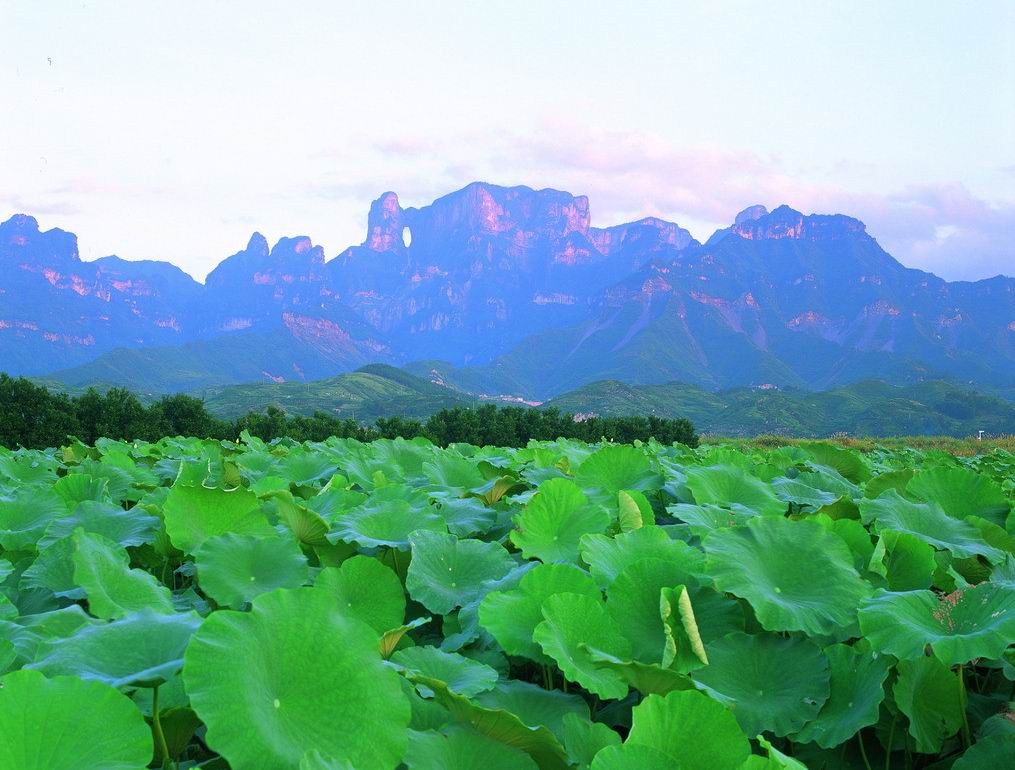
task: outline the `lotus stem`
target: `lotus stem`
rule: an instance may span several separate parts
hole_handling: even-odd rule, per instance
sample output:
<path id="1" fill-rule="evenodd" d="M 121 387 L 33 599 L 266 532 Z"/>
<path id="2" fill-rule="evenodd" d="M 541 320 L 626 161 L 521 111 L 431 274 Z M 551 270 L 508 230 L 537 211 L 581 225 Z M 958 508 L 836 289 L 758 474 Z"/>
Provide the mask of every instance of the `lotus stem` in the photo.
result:
<path id="1" fill-rule="evenodd" d="M 862 759 L 866 770 L 872 770 L 865 748 L 862 737 L 862 730 L 859 730 L 856 735 Z"/>
<path id="2" fill-rule="evenodd" d="M 152 707 L 153 733 L 158 747 L 163 759 L 162 764 L 163 768 L 171 768 L 173 764 L 165 737 L 161 722 L 160 714 L 159 685 L 156 685 L 153 690 Z"/>
<path id="3" fill-rule="evenodd" d="M 964 664 L 960 664 L 958 668 L 959 678 L 959 694 L 960 706 L 962 714 L 962 739 L 964 748 L 968 749 L 971 744 L 971 736 L 967 711 L 967 696 L 965 684 L 965 675 L 964 677 L 965 668 Z"/>
<path id="4" fill-rule="evenodd" d="M 886 751 L 885 764 L 885 770 L 890 770 L 891 752 L 892 754 L 896 726 L 898 718 L 897 712 L 893 717 L 890 727 Z"/>

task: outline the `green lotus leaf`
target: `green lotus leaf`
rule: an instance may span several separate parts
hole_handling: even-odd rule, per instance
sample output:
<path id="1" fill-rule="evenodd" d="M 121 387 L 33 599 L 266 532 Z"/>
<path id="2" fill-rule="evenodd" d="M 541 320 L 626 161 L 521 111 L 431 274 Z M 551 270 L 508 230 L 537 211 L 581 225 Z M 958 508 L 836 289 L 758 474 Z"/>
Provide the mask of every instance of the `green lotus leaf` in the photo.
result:
<path id="1" fill-rule="evenodd" d="M 91 534 L 98 534 L 123 547 L 137 546 L 154 541 L 161 523 L 158 517 L 147 514 L 143 509 L 137 507 L 127 510 L 109 503 L 88 501 L 80 503 L 72 514 L 55 519 L 48 527 L 38 544 L 40 550 L 59 540 L 70 536 L 79 527 Z"/>
<path id="2" fill-rule="evenodd" d="M 863 457 L 858 453 L 834 445 L 827 442 L 816 442 L 806 442 L 800 446 L 813 460 L 818 465 L 832 470 L 839 475 L 853 483 L 860 484 L 870 478 L 871 472 Z"/>
<path id="3" fill-rule="evenodd" d="M 22 487 L 10 496 L 0 495 L 0 546 L 9 551 L 24 549 L 35 549 L 35 545 L 53 521 L 68 514 L 64 500 L 48 489 L 33 487 Z"/>
<path id="4" fill-rule="evenodd" d="M 454 720 L 468 724 L 480 734 L 521 751 L 530 756 L 541 770 L 565 770 L 570 766 L 565 750 L 555 735 L 544 725 L 529 726 L 513 713 L 502 708 L 489 708 L 450 691 L 442 681 L 418 675 L 410 675 L 409 679 L 415 684 L 433 692 L 435 701 L 448 710 Z"/>
<path id="5" fill-rule="evenodd" d="M 686 586 L 680 585 L 672 588 L 662 588 L 660 598 L 660 610 L 665 638 L 664 650 L 661 663 L 665 667 L 671 667 L 686 672 L 709 663 L 690 597 Z"/>
<path id="6" fill-rule="evenodd" d="M 671 756 L 650 746 L 627 743 L 603 748 L 594 758 L 591 764 L 591 770 L 675 770 L 684 766 L 675 764 Z"/>
<path id="7" fill-rule="evenodd" d="M 733 504 L 739 504 L 764 516 L 779 516 L 786 512 L 787 504 L 778 498 L 769 485 L 738 467 L 730 465 L 707 467 L 692 467 L 687 470 L 687 485 L 694 497 L 694 502 L 700 505 L 711 504 L 726 506 Z"/>
<path id="8" fill-rule="evenodd" d="M 832 504 L 839 500 L 840 496 L 837 492 L 829 491 L 812 486 L 800 478 L 790 478 L 782 477 L 773 480 L 771 487 L 777 497 L 781 500 L 816 509 Z"/>
<path id="9" fill-rule="evenodd" d="M 727 508 L 712 504 L 700 505 L 682 503 L 668 506 L 666 511 L 677 519 L 686 523 L 691 533 L 696 536 L 703 539 L 714 530 L 743 526 L 750 519 L 761 515 L 756 512 L 739 504 L 734 504 Z"/>
<path id="10" fill-rule="evenodd" d="M 870 588 L 854 568 L 851 553 L 843 540 L 817 522 L 760 516 L 741 528 L 714 531 L 704 542 L 710 570 L 719 588 L 747 600 L 753 608 L 761 625 L 770 631 L 803 631 L 814 635 L 829 634 L 854 622 L 859 602 L 870 594 Z"/>
<path id="11" fill-rule="evenodd" d="M 300 543 L 311 546 L 322 546 L 328 543 L 326 536 L 330 528 L 330 524 L 318 513 L 295 499 L 288 490 L 288 482 L 283 490 L 271 496 L 272 503 L 280 521 L 284 522 Z"/>
<path id="12" fill-rule="evenodd" d="M 21 589 L 36 589 L 50 591 L 56 596 L 76 601 L 85 598 L 85 592 L 74 579 L 74 563 L 75 541 L 69 537 L 53 543 L 42 550 L 31 565 L 22 573 L 19 585 Z"/>
<path id="13" fill-rule="evenodd" d="M 308 580 L 307 560 L 296 541 L 276 535 L 266 536 L 244 535 L 229 533 L 208 538 L 195 551 L 198 581 L 203 592 L 221 606 L 238 609 L 258 595 L 280 588 L 297 588 Z"/>
<path id="14" fill-rule="evenodd" d="M 141 610 L 124 618 L 103 624 L 83 626 L 72 635 L 45 642 L 40 646 L 36 660 L 24 667 L 38 670 L 49 676 L 68 675 L 97 680 L 116 688 L 131 686 L 152 686 L 167 680 L 182 667 L 184 652 L 191 637 L 201 624 L 201 618 L 195 613 L 167 615 L 148 610 Z"/>
<path id="15" fill-rule="evenodd" d="M 760 745 L 768 752 L 768 756 L 764 758 L 765 765 L 745 763 L 744 770 L 750 770 L 751 767 L 759 769 L 763 767 L 768 768 L 768 770 L 808 770 L 806 765 L 792 757 L 788 756 L 777 749 L 762 734 L 755 737 Z M 749 759 L 754 759 L 758 757 L 752 757 Z"/>
<path id="16" fill-rule="evenodd" d="M 992 735 L 981 738 L 962 755 L 952 766 L 952 770 L 981 770 L 985 768 L 999 768 L 1015 766 L 1015 739 L 1008 735 Z"/>
<path id="17" fill-rule="evenodd" d="M 836 644 L 825 648 L 824 653 L 829 662 L 830 678 L 830 695 L 816 718 L 808 723 L 793 737 L 794 741 L 802 743 L 813 742 L 824 748 L 833 748 L 843 743 L 864 727 L 875 724 L 878 720 L 880 706 L 885 697 L 883 685 L 891 666 L 891 660 L 885 656 L 842 644 Z"/>
<path id="18" fill-rule="evenodd" d="M 474 459 L 459 456 L 453 451 L 447 451 L 436 455 L 422 464 L 422 470 L 431 483 L 436 488 L 433 492 L 435 497 L 462 497 L 468 492 L 483 486 L 486 480 Z"/>
<path id="19" fill-rule="evenodd" d="M 660 591 L 696 580 L 677 562 L 654 558 L 635 561 L 622 571 L 613 582 L 607 593 L 607 610 L 615 625 L 630 642 L 632 658 L 645 663 L 661 663 L 669 641 L 661 611 Z"/>
<path id="20" fill-rule="evenodd" d="M 185 553 L 194 553 L 208 538 L 227 533 L 257 535 L 275 534 L 261 508 L 261 504 L 256 495 L 242 488 L 230 490 L 194 485 L 177 485 L 170 490 L 163 508 L 166 530 L 174 546 Z"/>
<path id="21" fill-rule="evenodd" d="M 325 756 L 315 749 L 306 753 L 301 757 L 299 765 L 299 770 L 356 770 L 355 766 L 346 760 L 341 760 Z"/>
<path id="22" fill-rule="evenodd" d="M 3 583 L 15 571 L 12 563 L 8 559 L 0 558 L 0 583 Z"/>
<path id="23" fill-rule="evenodd" d="M 586 645 L 585 648 L 595 666 L 613 671 L 617 674 L 629 685 L 644 695 L 654 694 L 663 695 L 676 690 L 692 690 L 699 689 L 695 682 L 688 675 L 669 668 L 665 668 L 658 664 L 646 664 L 636 661 L 624 660 Z"/>
<path id="24" fill-rule="evenodd" d="M 966 468 L 956 467 L 937 467 L 920 471 L 906 486 L 907 494 L 920 500 L 936 503 L 947 515 L 957 519 L 964 519 L 968 516 L 977 516 L 1004 528 L 1010 509 L 1010 504 L 1001 486 L 987 475 Z"/>
<path id="25" fill-rule="evenodd" d="M 411 631 L 433 621 L 431 616 L 424 616 L 413 620 L 400 626 L 388 630 L 382 633 L 379 642 L 379 650 L 382 658 L 388 661 L 404 637 Z"/>
<path id="26" fill-rule="evenodd" d="M 589 504 L 584 494 L 571 480 L 561 478 L 548 480 L 541 484 L 537 493 L 529 502 L 523 512 L 513 517 L 516 528 L 511 534 L 511 539 L 526 559 L 539 559 L 545 563 L 556 562 L 574 562 L 578 558 L 580 538 L 586 534 L 604 532 L 610 523 L 610 517 L 605 509 Z"/>
<path id="27" fill-rule="evenodd" d="M 564 716 L 564 742 L 568 755 L 573 763 L 582 768 L 588 767 L 600 751 L 608 746 L 619 746 L 621 742 L 621 736 L 606 725 L 583 718 L 576 714 L 570 713 Z"/>
<path id="28" fill-rule="evenodd" d="M 127 697 L 105 684 L 68 677 L 47 678 L 37 671 L 16 671 L 0 677 L 0 765 L 3 770 L 143 770 L 153 758 L 152 733 L 139 711 Z"/>
<path id="29" fill-rule="evenodd" d="M 901 494 L 905 492 L 906 486 L 915 474 L 915 469 L 908 468 L 885 471 L 867 481 L 864 487 L 864 498 L 876 498 L 889 489 L 893 489 Z"/>
<path id="30" fill-rule="evenodd" d="M 923 655 L 926 645 L 930 645 L 937 657 L 947 664 L 965 663 L 976 658 L 997 659 L 1015 637 L 1015 588 L 993 583 L 982 583 L 972 588 L 960 589 L 943 597 L 926 590 L 898 593 L 882 591 L 864 603 L 859 616 L 861 630 L 874 648 L 902 659 L 912 659 Z"/>
<path id="31" fill-rule="evenodd" d="M 642 492 L 635 490 L 621 490 L 618 494 L 618 524 L 621 532 L 629 532 L 647 525 L 653 525 L 655 521 L 654 513 L 648 500 Z"/>
<path id="32" fill-rule="evenodd" d="M 909 732 L 916 742 L 916 750 L 923 753 L 935 753 L 941 750 L 944 740 L 957 733 L 962 724 L 962 712 L 959 677 L 935 656 L 924 656 L 911 660 L 900 660 L 897 666 L 898 676 L 893 688 L 893 695 L 899 710 L 909 718 Z"/>
<path id="33" fill-rule="evenodd" d="M 632 710 L 632 725 L 626 744 L 646 746 L 658 750 L 670 758 L 672 766 L 685 770 L 735 770 L 750 756 L 750 744 L 730 710 L 718 702 L 697 691 L 674 691 L 664 696 L 650 695 Z"/>
<path id="34" fill-rule="evenodd" d="M 653 468 L 651 462 L 644 452 L 631 445 L 609 445 L 596 451 L 583 461 L 575 474 L 575 481 L 590 498 L 597 502 L 613 504 L 617 501 L 619 492 L 623 490 L 635 490 L 643 492 L 652 492 L 662 487 L 662 477 Z"/>
<path id="35" fill-rule="evenodd" d="M 394 572 L 375 558 L 359 554 L 346 560 L 338 567 L 328 567 L 320 572 L 315 581 L 315 588 L 325 591 L 336 599 L 341 611 L 365 622 L 381 635 L 402 625 L 406 606 L 405 594 L 400 581 Z"/>
<path id="36" fill-rule="evenodd" d="M 990 546 L 984 541 L 978 527 L 947 515 L 937 502 L 915 503 L 902 497 L 894 490 L 890 490 L 873 500 L 860 501 L 861 516 L 865 524 L 873 523 L 876 532 L 894 531 L 912 534 L 938 549 L 951 551 L 957 558 L 982 556 L 995 563 L 1003 558 L 1002 552 Z"/>
<path id="37" fill-rule="evenodd" d="M 900 592 L 930 588 L 937 565 L 935 559 L 933 546 L 912 534 L 888 530 L 882 532 L 868 565 L 868 569 L 885 578 L 890 591 Z"/>
<path id="38" fill-rule="evenodd" d="M 547 690 L 532 683 L 515 680 L 499 681 L 494 687 L 476 696 L 475 702 L 487 708 L 506 710 L 514 714 L 524 723 L 529 726 L 543 726 L 550 730 L 562 742 L 565 735 L 565 718 L 570 714 L 587 720 L 590 714 L 588 705 L 582 697 L 557 690 Z"/>
<path id="39" fill-rule="evenodd" d="M 364 548 L 370 548 L 382 546 L 407 550 L 410 544 L 410 535 L 418 529 L 441 534 L 446 533 L 447 528 L 443 518 L 432 506 L 415 505 L 407 500 L 386 500 L 380 505 L 371 500 L 363 505 L 337 518 L 327 537 L 332 543 L 340 541 L 352 542 Z"/>
<path id="40" fill-rule="evenodd" d="M 408 753 L 405 759 L 406 767 L 410 770 L 536 770 L 538 766 L 530 756 L 522 751 L 471 730 L 453 728 L 444 733 L 433 731 L 422 732 L 410 731 Z"/>
<path id="41" fill-rule="evenodd" d="M 395 664 L 409 671 L 443 681 L 451 691 L 470 697 L 490 689 L 496 684 L 498 677 L 497 671 L 489 666 L 456 653 L 450 653 L 431 646 L 419 646 L 396 651 L 389 659 Z"/>
<path id="42" fill-rule="evenodd" d="M 75 547 L 72 558 L 74 569 L 74 582 L 82 588 L 87 596 L 90 612 L 97 617 L 109 619 L 123 617 L 135 611 L 150 608 L 163 613 L 174 613 L 174 607 L 169 589 L 162 585 L 151 575 L 141 570 L 130 568 L 128 555 L 124 549 L 100 535 L 88 534 L 82 529 L 77 529 L 72 538 Z"/>
<path id="43" fill-rule="evenodd" d="M 602 601 L 575 593 L 559 593 L 547 598 L 542 605 L 544 620 L 534 630 L 533 637 L 546 655 L 554 660 L 569 681 L 575 682 L 604 699 L 624 697 L 627 693 L 627 685 L 616 673 L 596 667 L 585 646 L 592 647 L 617 657 L 626 658 L 630 656 L 630 644 L 612 622 Z"/>
<path id="44" fill-rule="evenodd" d="M 509 553 L 499 544 L 470 539 L 460 540 L 456 536 L 422 530 L 411 535 L 412 557 L 406 577 L 406 587 L 410 595 L 433 613 L 445 614 L 478 598 L 483 592 L 483 582 L 500 578 L 507 574 L 515 564 Z"/>
<path id="45" fill-rule="evenodd" d="M 830 695 L 829 663 L 818 646 L 808 640 L 795 637 L 786 638 L 770 634 L 750 635 L 736 632 L 713 643 L 709 649 L 709 665 L 693 673 L 695 680 L 735 703 L 734 714 L 743 731 L 751 736 L 765 731 L 780 736 L 791 734 L 816 717 Z"/>
<path id="46" fill-rule="evenodd" d="M 186 652 L 183 679 L 193 707 L 207 727 L 206 742 L 235 767 L 253 770 L 269 770 L 296 765 L 307 751 L 316 750 L 326 757 L 347 761 L 360 770 L 395 769 L 405 752 L 410 709 L 394 670 L 380 659 L 376 632 L 361 621 L 342 614 L 326 591 L 303 589 L 281 589 L 256 597 L 249 612 L 221 611 L 211 614 L 193 637 Z"/>
<path id="47" fill-rule="evenodd" d="M 673 540 L 665 530 L 657 526 L 646 526 L 612 538 L 604 535 L 587 535 L 581 538 L 580 548 L 582 560 L 589 565 L 590 573 L 602 587 L 608 587 L 627 566 L 641 559 L 654 558 L 667 560 L 682 567 L 687 576 L 704 574 L 704 556 L 701 551 L 679 540 Z M 697 582 L 697 578 L 681 580 L 677 582 L 692 583 Z"/>
<path id="48" fill-rule="evenodd" d="M 448 531 L 462 539 L 476 533 L 485 533 L 494 525 L 497 519 L 497 511 L 487 505 L 480 499 L 473 497 L 466 498 L 451 498 L 440 501 L 438 511 L 446 523 Z"/>
<path id="49" fill-rule="evenodd" d="M 507 591 L 494 591 L 486 595 L 479 606 L 479 622 L 496 640 L 507 654 L 525 657 L 540 663 L 548 661 L 538 644 L 532 640 L 533 631 L 543 620 L 542 605 L 546 598 L 558 593 L 575 593 L 601 600 L 600 590 L 588 573 L 575 566 L 566 564 L 540 564 L 523 576 L 517 588 Z"/>
<path id="50" fill-rule="evenodd" d="M 464 605 L 452 616 L 446 616 L 443 621 L 445 637 L 440 648 L 450 651 L 457 651 L 480 638 L 483 632 L 479 624 L 479 608 L 482 601 L 488 594 L 497 591 L 508 591 L 517 587 L 524 575 L 539 565 L 539 563 L 530 561 L 517 564 L 501 577 L 483 581 L 475 595 L 470 593 L 470 601 Z"/>

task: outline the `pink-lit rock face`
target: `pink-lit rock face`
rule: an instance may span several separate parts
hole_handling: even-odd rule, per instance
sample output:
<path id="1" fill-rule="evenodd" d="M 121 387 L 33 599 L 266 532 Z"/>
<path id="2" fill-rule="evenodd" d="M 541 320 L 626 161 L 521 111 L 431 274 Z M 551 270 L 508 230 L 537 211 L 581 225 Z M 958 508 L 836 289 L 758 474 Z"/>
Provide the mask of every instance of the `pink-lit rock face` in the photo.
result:
<path id="1" fill-rule="evenodd" d="M 548 294 L 536 293 L 533 297 L 533 303 L 540 305 L 546 305 L 550 304 L 561 305 L 574 305 L 577 300 L 575 296 L 570 294 L 564 294 L 560 293 Z"/>
<path id="2" fill-rule="evenodd" d="M 752 207 L 738 215 L 737 220 L 731 228 L 732 233 L 746 240 L 759 240 L 798 239 L 812 240 L 825 239 L 837 239 L 865 233 L 865 226 L 858 220 L 840 215 L 813 215 L 807 216 L 786 206 L 781 206 L 770 213 L 763 213 L 763 207 Z"/>
<path id="3" fill-rule="evenodd" d="M 275 375 L 267 371 L 263 370 L 261 371 L 262 376 L 271 381 L 277 384 L 285 383 L 286 378 L 280 375 Z"/>
<path id="4" fill-rule="evenodd" d="M 1010 331 L 1015 332 L 1015 321 L 1013 321 L 1008 325 L 1007 329 Z"/>
<path id="5" fill-rule="evenodd" d="M 900 309 L 885 300 L 878 300 L 878 301 L 866 307 L 865 310 L 869 315 L 885 315 L 891 317 L 898 317 L 901 313 Z"/>
<path id="6" fill-rule="evenodd" d="M 371 205 L 368 217 L 368 236 L 363 245 L 371 250 L 385 252 L 404 246 L 402 232 L 404 228 L 403 219 L 403 214 L 397 195 L 393 192 L 386 192 Z"/>
<path id="7" fill-rule="evenodd" d="M 830 320 L 821 314 L 814 311 L 808 311 L 798 315 L 788 321 L 786 325 L 790 328 L 794 329 L 799 327 L 820 324 L 830 323 Z"/>
<path id="8" fill-rule="evenodd" d="M 220 329 L 226 332 L 238 331 L 250 328 L 254 324 L 251 318 L 230 318 L 221 324 Z"/>

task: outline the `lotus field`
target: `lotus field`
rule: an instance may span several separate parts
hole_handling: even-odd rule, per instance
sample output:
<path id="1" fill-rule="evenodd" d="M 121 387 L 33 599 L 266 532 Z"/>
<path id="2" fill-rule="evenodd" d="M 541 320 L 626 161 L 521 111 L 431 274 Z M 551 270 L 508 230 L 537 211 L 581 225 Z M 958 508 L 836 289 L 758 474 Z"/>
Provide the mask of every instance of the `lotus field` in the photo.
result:
<path id="1" fill-rule="evenodd" d="M 685 770 L 1015 768 L 1015 513 L 1015 455 L 999 452 L 968 459 L 910 450 L 859 453 L 819 443 L 775 449 L 542 443 L 523 449 L 436 447 L 423 440 L 267 444 L 246 435 L 237 443 L 179 439 L 0 453 L 0 770 L 129 770 L 152 767 L 252 770 L 565 770 Z"/>

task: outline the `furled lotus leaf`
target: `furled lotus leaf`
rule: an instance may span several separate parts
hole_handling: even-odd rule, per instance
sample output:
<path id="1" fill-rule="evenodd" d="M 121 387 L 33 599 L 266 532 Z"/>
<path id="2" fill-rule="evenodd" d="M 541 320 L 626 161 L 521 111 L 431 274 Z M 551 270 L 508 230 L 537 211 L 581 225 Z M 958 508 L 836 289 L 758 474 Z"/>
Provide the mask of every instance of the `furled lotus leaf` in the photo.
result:
<path id="1" fill-rule="evenodd" d="M 602 587 L 608 587 L 627 566 L 641 559 L 656 558 L 668 560 L 681 567 L 687 576 L 697 576 L 704 573 L 704 556 L 701 551 L 681 541 L 672 539 L 665 530 L 657 526 L 645 526 L 639 529 L 612 537 L 602 535 L 587 535 L 581 538 L 580 548 L 582 560 L 589 565 L 590 573 Z M 678 582 L 690 583 L 697 582 L 697 578 L 689 578 Z"/>
<path id="2" fill-rule="evenodd" d="M 503 709 L 516 715 L 527 725 L 534 726 L 541 725 L 546 727 L 560 740 L 564 740 L 565 730 L 565 718 L 570 714 L 585 719 L 589 718 L 589 707 L 583 698 L 577 695 L 564 693 L 559 690 L 547 690 L 532 683 L 515 680 L 499 681 L 493 688 L 476 696 L 475 702 L 487 708 Z"/>
<path id="3" fill-rule="evenodd" d="M 920 471 L 907 485 L 906 492 L 917 499 L 934 502 L 949 516 L 960 519 L 972 516 L 983 518 L 1003 528 L 1010 510 L 1010 504 L 1000 485 L 988 476 L 968 468 L 954 467 L 936 467 Z"/>
<path id="4" fill-rule="evenodd" d="M 628 532 L 655 523 L 654 513 L 650 504 L 644 493 L 636 490 L 621 490 L 618 494 L 618 524 L 621 532 Z"/>
<path id="5" fill-rule="evenodd" d="M 242 488 L 228 490 L 197 485 L 182 485 L 178 483 L 170 490 L 163 509 L 166 530 L 174 546 L 185 553 L 194 553 L 208 538 L 228 533 L 258 535 L 266 535 L 275 533 L 261 509 L 261 501 L 251 492 Z"/>
<path id="6" fill-rule="evenodd" d="M 622 737 L 615 731 L 604 724 L 583 718 L 576 714 L 567 714 L 564 718 L 564 741 L 566 750 L 572 762 L 580 767 L 588 767 L 600 751 L 608 746 L 620 746 Z"/>
<path id="7" fill-rule="evenodd" d="M 406 587 L 410 595 L 433 613 L 446 614 L 455 608 L 466 605 L 481 595 L 484 581 L 497 579 L 507 574 L 515 564 L 509 553 L 499 544 L 470 539 L 460 540 L 452 535 L 420 530 L 411 535 L 412 557 L 407 573 Z"/>
<path id="8" fill-rule="evenodd" d="M 465 697 L 452 692 L 442 681 L 418 675 L 410 675 L 410 681 L 419 686 L 423 686 L 434 693 L 434 700 L 449 711 L 454 720 L 468 724 L 478 732 L 487 737 L 528 754 L 541 770 L 567 770 L 569 764 L 566 752 L 554 733 L 542 725 L 529 726 L 515 714 L 502 708 L 491 708 L 483 706 Z"/>
<path id="9" fill-rule="evenodd" d="M 174 609 L 170 591 L 147 572 L 129 567 L 129 556 L 123 548 L 99 535 L 89 534 L 79 527 L 73 535 L 74 551 L 72 558 L 74 582 L 84 590 L 91 614 L 103 618 L 119 618 L 139 610 L 150 608 L 163 613 L 173 613 Z"/>
<path id="10" fill-rule="evenodd" d="M 470 697 L 490 689 L 496 684 L 498 677 L 497 671 L 487 665 L 455 653 L 446 652 L 431 646 L 416 646 L 397 651 L 389 658 L 393 663 L 407 671 L 443 681 L 451 691 Z"/>
<path id="11" fill-rule="evenodd" d="M 926 590 L 897 593 L 882 591 L 864 603 L 859 616 L 861 630 L 874 648 L 903 659 L 912 659 L 923 655 L 926 645 L 930 645 L 937 657 L 947 664 L 965 663 L 976 658 L 997 659 L 1015 637 L 1015 587 L 993 583 L 982 583 L 972 588 L 960 589 L 943 597 Z"/>
<path id="12" fill-rule="evenodd" d="M 667 754 L 650 746 L 627 743 L 621 745 L 607 746 L 594 756 L 591 766 L 591 770 L 672 770 L 683 766 L 674 764 L 673 758 Z"/>
<path id="13" fill-rule="evenodd" d="M 916 503 L 902 497 L 893 489 L 872 500 L 861 500 L 860 505 L 862 519 L 867 525 L 873 522 L 876 532 L 894 531 L 912 534 L 938 549 L 951 551 L 957 558 L 982 556 L 995 563 L 1003 558 L 1003 554 L 985 542 L 979 530 L 971 524 L 947 515 L 937 502 Z"/>
<path id="14" fill-rule="evenodd" d="M 538 492 L 529 502 L 524 511 L 513 518 L 516 528 L 511 534 L 511 540 L 521 550 L 524 557 L 529 559 L 536 558 L 546 563 L 557 562 L 574 562 L 578 558 L 580 538 L 584 535 L 604 532 L 610 523 L 610 517 L 604 508 L 590 504 L 585 496 L 573 482 L 567 479 L 551 479 L 542 483 Z"/>
<path id="15" fill-rule="evenodd" d="M 854 569 L 852 556 L 844 541 L 817 522 L 760 516 L 744 527 L 714 532 L 704 540 L 710 571 L 720 589 L 745 599 L 750 603 L 763 627 L 773 631 L 804 631 L 813 635 L 828 634 L 854 623 L 859 602 L 870 594 L 870 588 Z"/>
<path id="16" fill-rule="evenodd" d="M 325 591 L 304 588 L 279 590 L 256 597 L 249 612 L 221 611 L 211 614 L 194 636 L 186 652 L 183 677 L 193 708 L 208 728 L 206 742 L 235 767 L 269 770 L 296 765 L 307 751 L 316 750 L 326 757 L 346 761 L 360 770 L 393 770 L 405 753 L 410 709 L 394 670 L 380 659 L 376 632 L 360 620 L 342 614 Z"/>
<path id="17" fill-rule="evenodd" d="M 670 758 L 671 766 L 683 770 L 736 770 L 750 755 L 750 745 L 731 711 L 720 703 L 697 691 L 674 691 L 665 696 L 649 695 L 632 710 L 632 725 L 626 744 L 646 746 L 657 750 Z"/>
<path id="18" fill-rule="evenodd" d="M 40 550 L 57 541 L 73 534 L 74 530 L 80 527 L 89 533 L 101 535 L 123 547 L 139 546 L 145 543 L 153 542 L 161 523 L 158 517 L 147 514 L 143 508 L 136 507 L 128 510 L 110 503 L 90 501 L 80 503 L 71 514 L 54 520 L 47 528 L 45 534 L 37 543 Z"/>
<path id="19" fill-rule="evenodd" d="M 861 729 L 878 722 L 879 708 L 885 696 L 883 685 L 891 666 L 891 659 L 886 656 L 841 644 L 836 644 L 825 648 L 824 653 L 829 662 L 830 678 L 830 696 L 816 718 L 808 723 L 793 737 L 794 741 L 802 743 L 813 742 L 824 748 L 833 748 L 845 742 Z"/>
<path id="20" fill-rule="evenodd" d="M 679 585 L 672 588 L 662 588 L 660 598 L 660 610 L 665 638 L 662 665 L 685 672 L 709 663 L 708 658 L 698 626 L 687 586 Z"/>
<path id="21" fill-rule="evenodd" d="M 750 735 L 768 731 L 782 737 L 791 734 L 816 717 L 830 694 L 829 664 L 819 647 L 808 640 L 796 637 L 785 638 L 771 634 L 751 635 L 735 633 L 713 643 L 709 649 L 709 665 L 693 673 L 694 679 L 735 703 L 734 714 L 744 732 Z"/>
<path id="22" fill-rule="evenodd" d="M 533 638 L 541 647 L 544 653 L 555 661 L 567 679 L 604 698 L 623 698 L 627 692 L 627 685 L 616 673 L 596 666 L 588 653 L 587 646 L 621 658 L 630 657 L 630 644 L 612 622 L 602 602 L 586 596 L 570 593 L 559 593 L 544 600 L 542 609 L 544 621 L 535 628 Z"/>
<path id="23" fill-rule="evenodd" d="M 404 619 L 406 604 L 405 595 L 400 581 L 394 572 L 375 558 L 358 554 L 346 560 L 338 567 L 328 567 L 320 572 L 315 581 L 315 588 L 325 591 L 335 598 L 341 611 L 365 622 L 380 634 L 399 627 Z"/>
<path id="24" fill-rule="evenodd" d="M 962 714 L 959 677 L 935 656 L 924 656 L 911 660 L 902 660 L 897 664 L 898 677 L 893 688 L 893 695 L 899 710 L 909 718 L 909 732 L 916 742 L 916 750 L 923 753 L 934 753 L 940 751 L 944 740 L 957 733 L 962 724 Z"/>
<path id="25" fill-rule="evenodd" d="M 692 467 L 687 470 L 687 485 L 694 496 L 694 501 L 700 505 L 711 504 L 726 506 L 736 503 L 744 506 L 762 515 L 778 516 L 786 512 L 787 504 L 776 496 L 769 485 L 740 468 L 732 465 L 722 465 L 709 467 Z"/>
<path id="26" fill-rule="evenodd" d="M 271 495 L 270 499 L 280 521 L 284 522 L 289 529 L 300 543 L 311 546 L 322 546 L 328 543 L 326 536 L 330 528 L 329 523 L 317 512 L 309 508 L 302 500 L 297 501 L 288 490 L 288 484 L 285 489 Z"/>
<path id="27" fill-rule="evenodd" d="M 68 677 L 48 679 L 37 671 L 14 671 L 0 678 L 0 766 L 6 770 L 143 770 L 153 758 L 152 734 L 141 713 L 127 697 L 105 684 Z"/>
<path id="28" fill-rule="evenodd" d="M 690 690 L 699 689 L 695 682 L 688 675 L 669 668 L 665 668 L 658 664 L 646 664 L 635 661 L 621 659 L 586 645 L 585 649 L 596 667 L 610 670 L 616 673 L 629 685 L 644 695 L 654 694 L 664 695 L 675 690 Z"/>
<path id="29" fill-rule="evenodd" d="M 276 535 L 264 536 L 229 534 L 208 538 L 195 552 L 199 584 L 203 592 L 220 605 L 238 609 L 257 596 L 278 588 L 297 588 L 308 580 L 307 560 L 294 539 Z"/>
<path id="30" fill-rule="evenodd" d="M 71 635 L 45 642 L 40 647 L 35 661 L 26 665 L 27 669 L 36 669 L 49 676 L 68 675 L 97 680 L 116 688 L 131 686 L 153 686 L 169 679 L 182 667 L 184 652 L 193 634 L 201 624 L 201 618 L 195 613 L 165 615 L 149 610 L 143 610 L 109 623 L 83 626 Z"/>
<path id="31" fill-rule="evenodd" d="M 576 566 L 564 564 L 540 564 L 523 576 L 517 588 L 507 591 L 495 591 L 486 595 L 479 606 L 479 622 L 497 641 L 507 654 L 526 657 L 540 663 L 549 661 L 532 637 L 535 627 L 543 621 L 542 606 L 544 599 L 558 593 L 577 593 L 596 599 L 601 598 L 600 590 L 588 574 Z"/>
<path id="32" fill-rule="evenodd" d="M 382 658 L 388 660 L 394 652 L 407 633 L 432 621 L 431 616 L 425 616 L 413 620 L 400 626 L 387 630 L 381 634 L 379 645 L 379 650 Z"/>
<path id="33" fill-rule="evenodd" d="M 483 735 L 473 730 L 454 727 L 443 733 L 435 731 L 409 731 L 409 749 L 404 761 L 408 770 L 536 770 L 538 766 L 530 756 L 522 751 Z"/>

